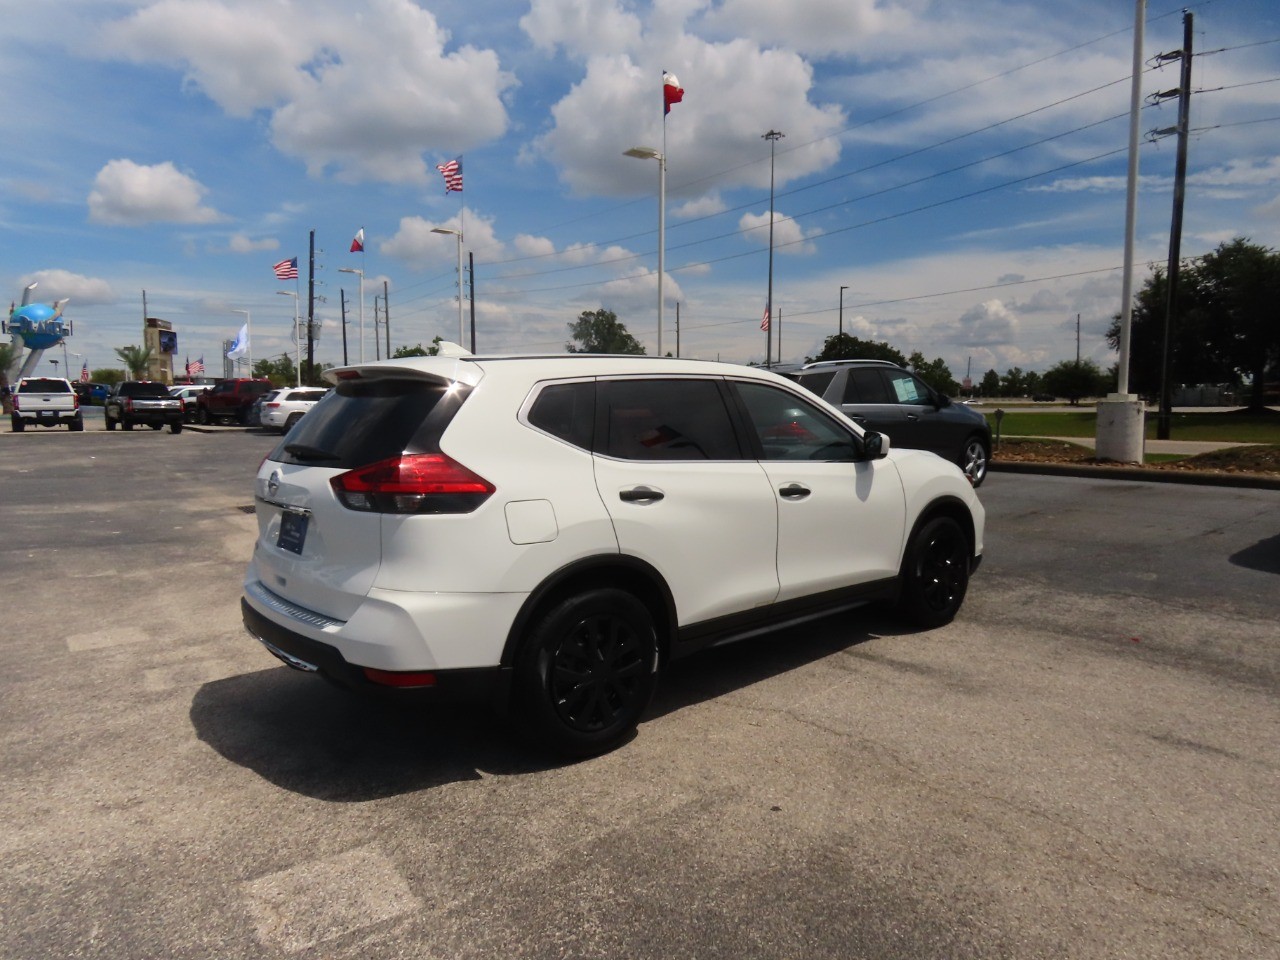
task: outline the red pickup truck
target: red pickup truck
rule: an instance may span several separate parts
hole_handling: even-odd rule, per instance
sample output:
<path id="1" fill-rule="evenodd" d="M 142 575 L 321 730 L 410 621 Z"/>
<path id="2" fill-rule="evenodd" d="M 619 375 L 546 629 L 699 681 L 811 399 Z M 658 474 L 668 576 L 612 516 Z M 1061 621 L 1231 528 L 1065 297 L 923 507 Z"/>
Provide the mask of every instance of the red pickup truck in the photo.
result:
<path id="1" fill-rule="evenodd" d="M 197 398 L 196 418 L 200 424 L 234 421 L 241 424 L 247 423 L 250 408 L 261 395 L 274 388 L 268 379 L 233 378 L 220 381 Z"/>

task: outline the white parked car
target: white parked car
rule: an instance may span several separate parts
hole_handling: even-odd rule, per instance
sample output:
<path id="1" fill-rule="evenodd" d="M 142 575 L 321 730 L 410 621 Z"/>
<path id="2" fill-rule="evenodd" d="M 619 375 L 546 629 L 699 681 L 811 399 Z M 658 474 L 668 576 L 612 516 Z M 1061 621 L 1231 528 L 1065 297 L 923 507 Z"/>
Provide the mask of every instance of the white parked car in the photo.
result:
<path id="1" fill-rule="evenodd" d="M 330 392 L 328 388 L 302 387 L 304 388 L 283 388 L 263 398 L 260 409 L 260 427 L 287 432 L 318 402 Z"/>
<path id="2" fill-rule="evenodd" d="M 957 615 L 983 550 L 984 510 L 959 467 L 925 451 L 896 449 L 799 385 L 762 369 L 712 362 L 580 354 L 541 358 L 433 357 L 390 360 L 328 371 L 337 389 L 267 455 L 254 482 L 259 537 L 244 582 L 242 610 L 248 631 L 285 663 L 360 690 L 433 700 L 481 697 L 516 710 L 524 729 L 559 752 L 582 757 L 611 749 L 631 736 L 667 663 L 701 648 L 881 600 L 895 601 L 905 617 L 924 627 L 941 626 Z"/>
<path id="3" fill-rule="evenodd" d="M 197 397 L 211 388 L 214 384 L 185 384 L 183 385 L 176 385 L 169 388 L 170 394 L 183 400 L 185 419 L 190 422 L 194 422 L 198 404 Z"/>

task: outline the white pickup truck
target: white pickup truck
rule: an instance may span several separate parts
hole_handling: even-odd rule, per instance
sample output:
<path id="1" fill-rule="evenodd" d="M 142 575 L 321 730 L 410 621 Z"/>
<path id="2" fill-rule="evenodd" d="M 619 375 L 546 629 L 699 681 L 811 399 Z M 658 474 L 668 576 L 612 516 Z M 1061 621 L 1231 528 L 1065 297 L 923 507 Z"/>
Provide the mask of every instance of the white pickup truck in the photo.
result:
<path id="1" fill-rule="evenodd" d="M 12 432 L 22 432 L 27 425 L 51 427 L 66 423 L 71 431 L 83 431 L 84 424 L 78 398 L 68 380 L 48 377 L 26 377 L 20 379 L 12 391 Z"/>

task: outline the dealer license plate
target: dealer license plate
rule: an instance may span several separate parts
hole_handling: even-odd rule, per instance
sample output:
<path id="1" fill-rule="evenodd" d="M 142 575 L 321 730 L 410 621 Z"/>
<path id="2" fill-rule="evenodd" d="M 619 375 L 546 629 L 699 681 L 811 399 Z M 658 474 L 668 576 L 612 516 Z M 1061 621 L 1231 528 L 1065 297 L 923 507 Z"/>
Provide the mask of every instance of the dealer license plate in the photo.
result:
<path id="1" fill-rule="evenodd" d="M 309 519 L 306 514 L 284 511 L 281 516 L 281 522 L 277 541 L 277 545 L 280 549 L 302 555 Z"/>

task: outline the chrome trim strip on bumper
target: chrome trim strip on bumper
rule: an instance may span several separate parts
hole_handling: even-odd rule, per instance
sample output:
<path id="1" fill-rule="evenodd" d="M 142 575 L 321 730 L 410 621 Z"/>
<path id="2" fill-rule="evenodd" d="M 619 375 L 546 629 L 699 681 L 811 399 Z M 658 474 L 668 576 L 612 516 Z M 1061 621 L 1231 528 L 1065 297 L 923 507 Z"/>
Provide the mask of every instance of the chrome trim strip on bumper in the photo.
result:
<path id="1" fill-rule="evenodd" d="M 245 592 L 261 605 L 270 609 L 291 619 L 324 630 L 345 627 L 345 621 L 337 620 L 296 605 L 275 594 L 258 581 L 246 584 Z"/>
<path id="2" fill-rule="evenodd" d="M 319 667 L 292 655 L 284 651 L 260 637 L 255 638 L 272 654 L 290 667 L 305 672 L 319 672 Z"/>

